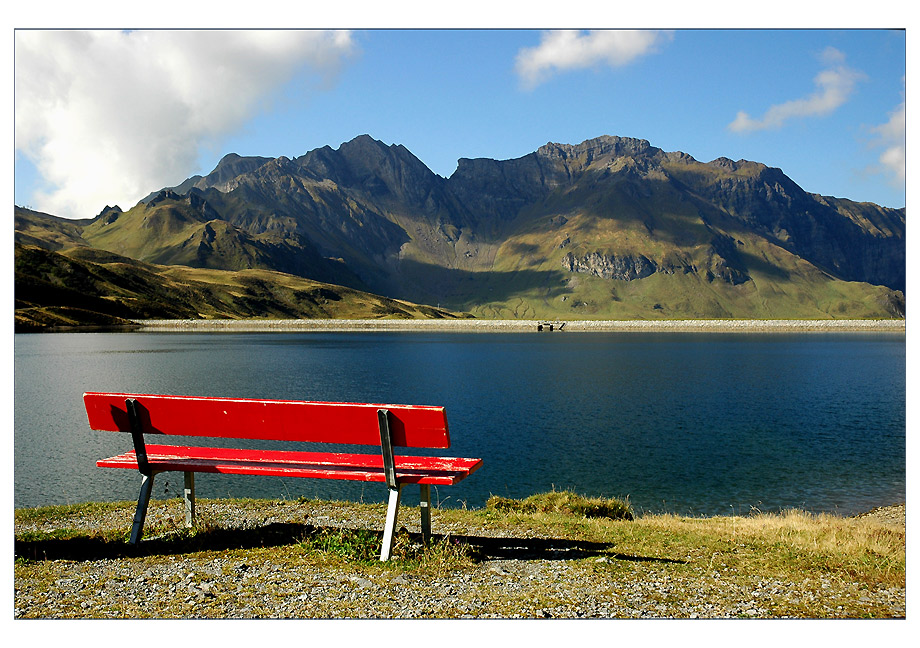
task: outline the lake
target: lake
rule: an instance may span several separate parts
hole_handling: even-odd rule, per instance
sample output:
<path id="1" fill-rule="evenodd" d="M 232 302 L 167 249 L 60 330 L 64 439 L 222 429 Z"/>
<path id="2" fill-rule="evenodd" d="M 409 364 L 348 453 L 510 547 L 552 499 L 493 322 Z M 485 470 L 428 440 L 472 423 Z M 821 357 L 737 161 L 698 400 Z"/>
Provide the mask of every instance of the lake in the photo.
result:
<path id="1" fill-rule="evenodd" d="M 438 453 L 484 458 L 483 468 L 457 486 L 432 488 L 432 500 L 442 506 L 482 507 L 490 494 L 519 498 L 555 488 L 591 495 L 627 497 L 637 511 L 701 515 L 722 515 L 793 508 L 849 514 L 905 500 L 906 456 L 906 350 L 904 333 L 673 333 L 646 332 L 462 333 L 457 332 L 147 333 L 16 334 L 14 338 L 14 506 L 19 507 L 101 500 L 134 500 L 139 483 L 137 472 L 97 468 L 95 460 L 131 449 L 130 435 L 89 431 L 81 397 L 84 390 L 191 395 L 442 405 L 447 409 L 453 447 Z M 385 488 L 379 484 L 198 474 L 195 479 L 198 497 L 332 498 L 384 502 Z M 166 498 L 181 494 L 182 474 L 158 475 L 153 497 Z M 407 505 L 418 504 L 416 487 L 404 494 Z"/>

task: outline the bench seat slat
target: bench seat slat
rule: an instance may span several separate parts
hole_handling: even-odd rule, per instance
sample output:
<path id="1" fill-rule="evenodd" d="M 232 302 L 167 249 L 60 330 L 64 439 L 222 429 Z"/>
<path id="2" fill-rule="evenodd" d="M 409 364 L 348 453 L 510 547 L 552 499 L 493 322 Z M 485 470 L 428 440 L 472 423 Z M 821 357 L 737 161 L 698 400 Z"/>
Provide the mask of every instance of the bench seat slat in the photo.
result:
<path id="1" fill-rule="evenodd" d="M 148 462 L 153 471 L 180 471 L 334 479 L 375 482 L 385 482 L 385 477 L 381 455 L 267 450 L 243 450 L 239 449 L 154 445 L 147 445 Z M 482 460 L 452 457 L 433 457 L 395 456 L 397 481 L 401 483 L 453 485 L 476 471 L 482 464 Z M 97 461 L 97 467 L 138 469 L 135 451 Z"/>

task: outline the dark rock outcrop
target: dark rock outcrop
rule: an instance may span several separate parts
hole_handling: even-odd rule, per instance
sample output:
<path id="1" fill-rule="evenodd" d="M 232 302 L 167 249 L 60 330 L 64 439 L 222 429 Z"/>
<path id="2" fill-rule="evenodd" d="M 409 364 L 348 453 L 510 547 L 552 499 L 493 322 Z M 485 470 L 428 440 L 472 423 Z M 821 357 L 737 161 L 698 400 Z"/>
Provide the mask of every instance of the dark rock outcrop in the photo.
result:
<path id="1" fill-rule="evenodd" d="M 642 255 L 635 256 L 631 255 L 622 256 L 602 254 L 598 252 L 592 252 L 577 259 L 570 251 L 562 258 L 562 265 L 567 271 L 589 274 L 607 279 L 614 279 L 628 281 L 647 277 L 661 270 L 659 266 Z"/>

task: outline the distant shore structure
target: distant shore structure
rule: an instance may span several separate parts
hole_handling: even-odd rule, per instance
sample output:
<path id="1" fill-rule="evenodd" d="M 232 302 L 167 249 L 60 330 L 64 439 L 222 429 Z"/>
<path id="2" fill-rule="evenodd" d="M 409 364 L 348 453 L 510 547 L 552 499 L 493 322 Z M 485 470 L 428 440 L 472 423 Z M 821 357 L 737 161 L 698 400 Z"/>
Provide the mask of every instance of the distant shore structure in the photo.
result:
<path id="1" fill-rule="evenodd" d="M 562 322 L 551 322 L 543 320 L 433 319 L 284 319 L 186 320 L 137 320 L 141 331 L 234 332 L 353 331 L 504 332 L 534 332 L 556 330 L 579 332 L 603 331 L 618 332 L 644 331 L 731 332 L 906 332 L 905 319 L 865 320 L 597 320 L 578 320 Z"/>

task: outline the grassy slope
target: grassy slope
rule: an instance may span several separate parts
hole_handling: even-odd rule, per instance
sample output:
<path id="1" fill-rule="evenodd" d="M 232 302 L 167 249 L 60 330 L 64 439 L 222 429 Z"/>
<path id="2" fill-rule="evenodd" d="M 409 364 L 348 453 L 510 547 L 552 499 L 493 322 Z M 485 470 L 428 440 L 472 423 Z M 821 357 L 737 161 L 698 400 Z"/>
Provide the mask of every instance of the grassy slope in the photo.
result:
<path id="1" fill-rule="evenodd" d="M 229 271 L 147 264 L 90 248 L 74 248 L 61 253 L 16 245 L 16 330 L 38 330 L 49 326 L 100 325 L 127 324 L 129 319 L 240 318 L 427 318 L 456 317 L 453 313 L 267 270 Z"/>
<path id="2" fill-rule="evenodd" d="M 83 229 L 90 222 L 86 220 L 71 220 L 55 217 L 16 206 L 14 212 L 16 241 L 27 245 L 38 245 L 54 250 L 88 244 L 82 237 Z"/>

